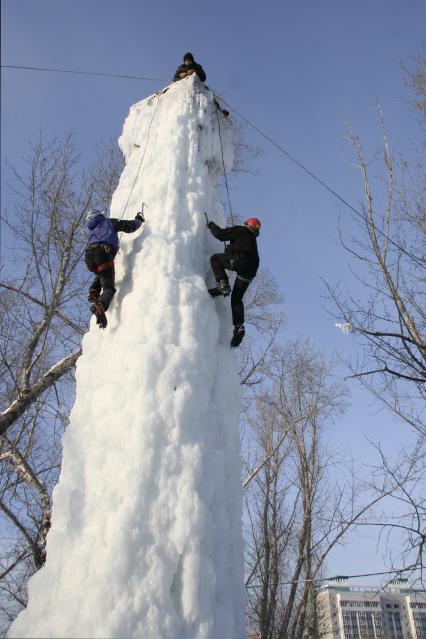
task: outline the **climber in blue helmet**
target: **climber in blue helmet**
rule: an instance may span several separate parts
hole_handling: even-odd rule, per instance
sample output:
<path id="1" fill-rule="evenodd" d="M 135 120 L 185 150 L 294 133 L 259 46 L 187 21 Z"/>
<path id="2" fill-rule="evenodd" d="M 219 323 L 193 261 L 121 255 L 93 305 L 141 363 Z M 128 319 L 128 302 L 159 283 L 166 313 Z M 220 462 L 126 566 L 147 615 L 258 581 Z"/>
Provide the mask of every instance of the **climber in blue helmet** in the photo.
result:
<path id="1" fill-rule="evenodd" d="M 105 313 L 109 306 L 115 293 L 115 280 L 114 259 L 119 247 L 118 232 L 132 233 L 138 229 L 145 220 L 142 212 L 138 212 L 134 220 L 121 220 L 113 218 L 106 218 L 105 211 L 91 210 L 86 215 L 87 226 L 89 233 L 88 241 L 85 252 L 85 260 L 88 270 L 96 274 L 89 290 L 88 297 L 91 311 L 95 315 L 100 328 L 105 328 L 107 324 Z"/>

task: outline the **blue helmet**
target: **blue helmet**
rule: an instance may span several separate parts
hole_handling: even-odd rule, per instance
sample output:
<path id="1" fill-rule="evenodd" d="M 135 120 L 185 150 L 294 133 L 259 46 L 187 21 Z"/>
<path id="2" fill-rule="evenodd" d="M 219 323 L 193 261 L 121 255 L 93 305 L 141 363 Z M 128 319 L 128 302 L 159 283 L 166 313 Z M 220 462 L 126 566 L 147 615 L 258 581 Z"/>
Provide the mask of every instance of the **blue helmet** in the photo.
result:
<path id="1" fill-rule="evenodd" d="M 98 210 L 92 209 L 91 211 L 90 209 L 86 215 L 86 222 L 88 223 L 92 220 L 97 216 L 99 215 L 103 215 L 105 218 L 105 211 L 103 210 Z"/>

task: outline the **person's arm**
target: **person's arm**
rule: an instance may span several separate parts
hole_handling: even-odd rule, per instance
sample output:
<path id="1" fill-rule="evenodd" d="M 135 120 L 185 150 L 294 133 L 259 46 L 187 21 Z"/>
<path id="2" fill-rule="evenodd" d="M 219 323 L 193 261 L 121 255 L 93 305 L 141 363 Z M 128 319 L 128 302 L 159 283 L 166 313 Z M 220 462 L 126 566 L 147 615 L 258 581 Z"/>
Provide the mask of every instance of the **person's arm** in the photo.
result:
<path id="1" fill-rule="evenodd" d="M 179 80 L 183 78 L 187 75 L 187 70 L 185 66 L 186 65 L 180 65 L 177 69 L 174 76 L 173 77 L 173 81 L 175 81 Z"/>
<path id="2" fill-rule="evenodd" d="M 128 220 L 110 219 L 110 221 L 116 231 L 119 232 L 132 233 L 139 229 L 141 225 L 144 220 L 142 215 L 138 212 L 134 220 Z"/>
<path id="3" fill-rule="evenodd" d="M 217 239 L 221 241 L 229 241 L 235 237 L 235 227 L 231 227 L 223 229 L 217 225 L 212 221 L 208 222 L 208 227 L 213 236 Z"/>
<path id="4" fill-rule="evenodd" d="M 195 71 L 199 78 L 201 82 L 204 82 L 206 79 L 206 74 L 204 70 L 201 65 L 197 63 L 193 63 L 192 66 L 193 70 Z"/>
<path id="5" fill-rule="evenodd" d="M 87 224 L 87 229 L 89 230 L 93 230 L 93 228 L 105 217 L 101 214 L 98 214 L 95 218 L 91 219 Z"/>

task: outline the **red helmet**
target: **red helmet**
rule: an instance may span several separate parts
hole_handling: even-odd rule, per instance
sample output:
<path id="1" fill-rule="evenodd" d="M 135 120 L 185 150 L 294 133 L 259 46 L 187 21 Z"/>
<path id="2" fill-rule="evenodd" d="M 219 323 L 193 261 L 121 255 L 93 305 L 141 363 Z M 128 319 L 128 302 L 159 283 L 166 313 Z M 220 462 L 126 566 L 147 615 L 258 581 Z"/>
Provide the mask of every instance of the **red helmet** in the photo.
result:
<path id="1" fill-rule="evenodd" d="M 255 229 L 260 230 L 261 226 L 261 223 L 259 219 L 257 218 L 250 218 L 245 221 L 244 225 L 250 227 L 257 228 Z"/>

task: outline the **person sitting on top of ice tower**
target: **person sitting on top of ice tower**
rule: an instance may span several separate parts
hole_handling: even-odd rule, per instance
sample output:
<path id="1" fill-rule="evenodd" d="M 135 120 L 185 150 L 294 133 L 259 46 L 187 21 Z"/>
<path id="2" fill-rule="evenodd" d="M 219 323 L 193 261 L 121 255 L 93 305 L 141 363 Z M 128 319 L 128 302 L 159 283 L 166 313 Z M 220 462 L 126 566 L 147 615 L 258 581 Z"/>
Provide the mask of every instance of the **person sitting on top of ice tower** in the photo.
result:
<path id="1" fill-rule="evenodd" d="M 145 220 L 142 212 L 138 212 L 134 220 L 121 220 L 113 218 L 107 218 L 104 211 L 90 210 L 86 216 L 87 227 L 89 232 L 88 241 L 85 252 L 85 260 L 88 270 L 96 274 L 89 290 L 88 299 L 92 313 L 96 316 L 97 323 L 101 328 L 105 328 L 107 324 L 105 313 L 109 306 L 115 293 L 115 282 L 114 259 L 119 247 L 118 232 L 132 233 L 138 229 Z"/>
<path id="2" fill-rule="evenodd" d="M 244 224 L 230 227 L 223 229 L 210 220 L 207 225 L 213 236 L 220 241 L 229 241 L 224 253 L 212 255 L 210 259 L 213 272 L 218 286 L 209 290 L 209 294 L 215 297 L 220 295 L 227 296 L 231 291 L 228 278 L 225 269 L 233 271 L 237 273 L 231 296 L 231 305 L 234 329 L 231 346 L 236 348 L 240 344 L 245 334 L 243 297 L 250 283 L 256 275 L 259 265 L 259 258 L 256 238 L 258 237 L 261 225 L 260 221 L 256 218 L 248 218 Z"/>
<path id="3" fill-rule="evenodd" d="M 187 52 L 183 57 L 184 64 L 180 65 L 177 69 L 172 81 L 177 81 L 183 79 L 188 76 L 193 74 L 195 72 L 202 83 L 206 80 L 206 74 L 203 69 L 201 65 L 195 62 L 193 54 L 191 52 Z"/>

